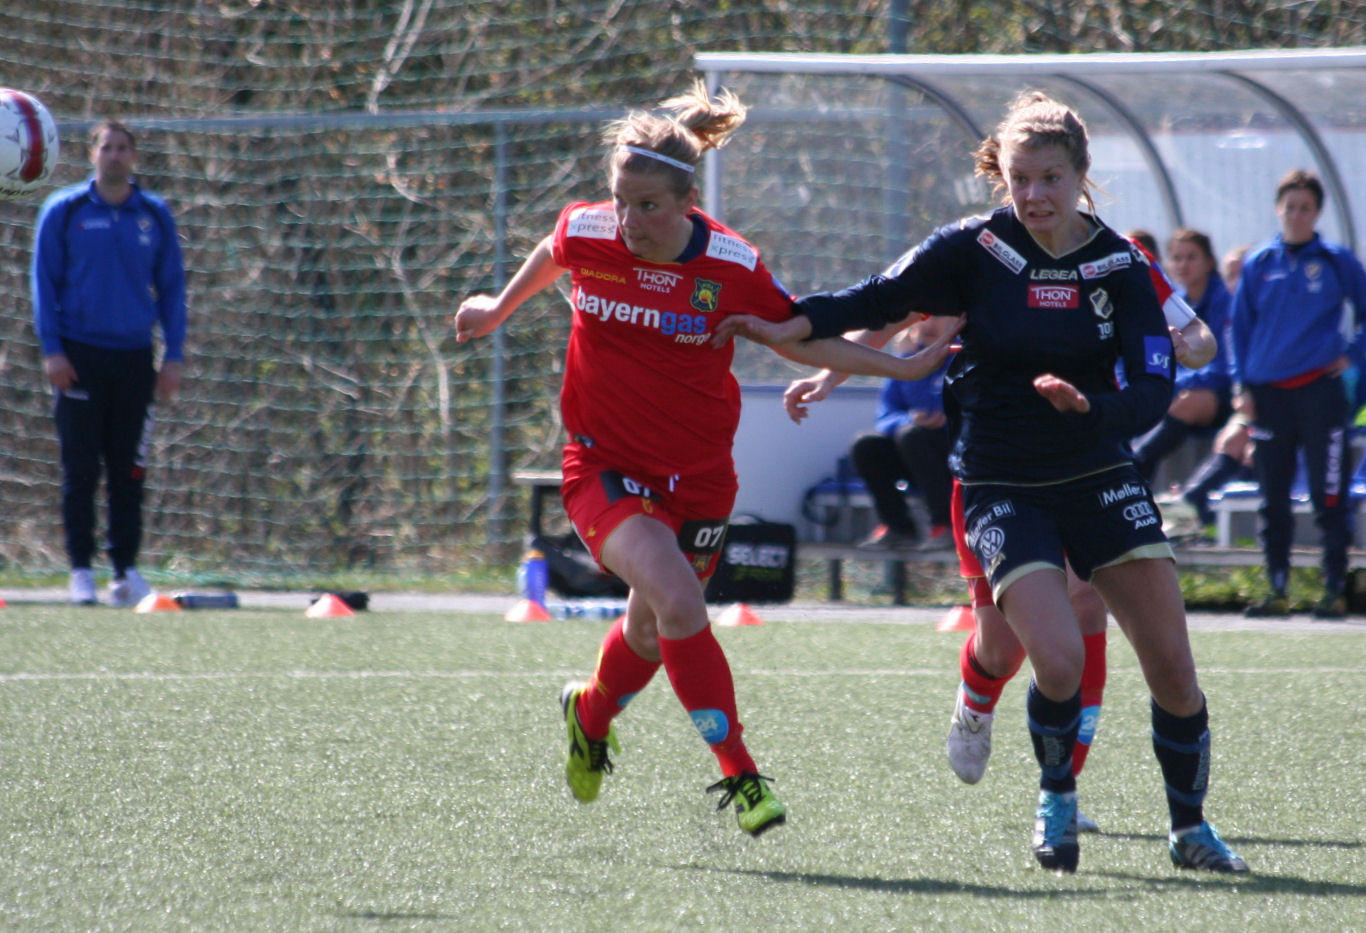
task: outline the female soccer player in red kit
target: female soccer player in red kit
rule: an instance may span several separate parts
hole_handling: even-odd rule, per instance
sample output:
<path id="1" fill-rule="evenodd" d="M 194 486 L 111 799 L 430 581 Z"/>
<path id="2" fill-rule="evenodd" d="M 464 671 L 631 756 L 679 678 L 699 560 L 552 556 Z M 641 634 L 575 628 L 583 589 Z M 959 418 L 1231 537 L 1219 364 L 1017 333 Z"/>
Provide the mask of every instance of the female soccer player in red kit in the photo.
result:
<path id="1" fill-rule="evenodd" d="M 662 103 L 669 116 L 636 112 L 608 126 L 610 202 L 571 204 L 499 296 L 477 295 L 464 301 L 454 319 L 458 341 L 488 335 L 529 298 L 570 272 L 572 323 L 560 403 L 568 439 L 564 449 L 562 494 L 568 516 L 596 559 L 630 585 L 626 615 L 607 633 L 591 680 L 567 685 L 561 698 L 569 741 L 566 778 L 577 800 L 596 800 L 603 775 L 613 770 L 607 750 L 619 751 L 611 721 L 663 666 L 675 693 L 718 760 L 723 778 L 708 789 L 723 792 L 719 809 L 734 801 L 740 828 L 754 836 L 785 821 L 786 810 L 760 774 L 743 740 L 729 663 L 710 629 L 702 583 L 713 572 L 737 489 L 731 450 L 740 408 L 739 387 L 730 371 L 734 347 L 712 345 L 716 323 L 741 312 L 778 322 L 792 316 L 792 297 L 767 270 L 753 245 L 696 208 L 695 166 L 707 149 L 719 147 L 744 119 L 745 109 L 731 93 L 712 99 L 699 82 L 690 93 Z M 942 363 L 955 328 L 942 341 L 905 360 L 839 339 L 774 348 L 795 360 L 863 374 L 920 379 Z"/>

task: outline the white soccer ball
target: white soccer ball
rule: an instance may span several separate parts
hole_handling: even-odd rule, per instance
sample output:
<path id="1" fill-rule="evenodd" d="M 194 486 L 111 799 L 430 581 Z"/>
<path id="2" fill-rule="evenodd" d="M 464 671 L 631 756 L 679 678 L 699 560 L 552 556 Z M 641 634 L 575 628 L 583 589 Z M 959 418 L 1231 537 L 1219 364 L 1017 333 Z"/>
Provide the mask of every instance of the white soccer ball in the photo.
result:
<path id="1" fill-rule="evenodd" d="M 58 162 L 60 147 L 57 126 L 47 109 L 36 97 L 26 92 L 0 87 L 0 200 L 15 200 L 32 194 L 48 181 Z"/>

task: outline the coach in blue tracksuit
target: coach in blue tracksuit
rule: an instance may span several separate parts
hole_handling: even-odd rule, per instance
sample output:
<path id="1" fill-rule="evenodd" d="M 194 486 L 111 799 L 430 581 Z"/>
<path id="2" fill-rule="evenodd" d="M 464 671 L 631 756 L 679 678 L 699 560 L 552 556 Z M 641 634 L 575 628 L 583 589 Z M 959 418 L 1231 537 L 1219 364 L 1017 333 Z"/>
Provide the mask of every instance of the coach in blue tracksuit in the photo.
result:
<path id="1" fill-rule="evenodd" d="M 1264 501 L 1261 511 L 1264 556 L 1272 592 L 1265 601 L 1248 607 L 1249 616 L 1272 617 L 1290 614 L 1286 590 L 1294 525 L 1290 497 L 1299 451 L 1303 451 L 1310 496 L 1322 538 L 1324 595 L 1313 611 L 1321 618 L 1340 618 L 1346 615 L 1345 589 L 1350 532 L 1348 484 L 1351 470 L 1348 434 L 1351 413 L 1342 375 L 1362 340 L 1358 321 L 1351 321 L 1352 341 L 1343 338 L 1344 315 L 1349 302 L 1359 317 L 1366 311 L 1366 271 L 1349 249 L 1323 240 L 1315 231 L 1325 195 L 1320 180 L 1310 172 L 1294 169 L 1281 180 L 1276 191 L 1276 209 L 1282 232 L 1246 255 L 1230 315 L 1235 377 L 1252 417 L 1256 470 Z"/>
<path id="2" fill-rule="evenodd" d="M 114 576 L 108 597 L 113 605 L 134 605 L 151 590 L 135 568 L 141 537 L 141 507 L 154 396 L 166 401 L 176 393 L 181 378 L 186 327 L 186 280 L 175 223 L 163 200 L 137 186 L 131 178 L 137 154 L 132 132 L 116 121 L 104 121 L 91 132 L 92 180 L 54 192 L 44 203 L 37 222 L 31 274 L 34 320 L 47 375 L 56 393 L 55 418 L 61 452 L 63 517 L 66 548 L 71 568 L 71 601 L 82 605 L 97 602 L 93 573 L 95 497 L 103 464 L 108 496 L 107 550 Z M 155 367 L 152 336 L 159 324 L 165 349 L 160 370 Z"/>

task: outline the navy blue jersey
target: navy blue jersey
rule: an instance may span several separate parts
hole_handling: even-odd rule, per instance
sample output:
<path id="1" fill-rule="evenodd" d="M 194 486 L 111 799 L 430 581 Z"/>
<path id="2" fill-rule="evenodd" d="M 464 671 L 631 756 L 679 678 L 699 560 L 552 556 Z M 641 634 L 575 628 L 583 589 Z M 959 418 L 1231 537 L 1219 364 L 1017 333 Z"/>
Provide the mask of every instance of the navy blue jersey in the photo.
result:
<path id="1" fill-rule="evenodd" d="M 1095 232 L 1082 246 L 1056 258 L 1038 245 L 1008 207 L 939 229 L 887 270 L 843 291 L 806 296 L 796 307 L 811 320 L 814 338 L 860 329 L 879 329 L 914 312 L 967 316 L 960 350 L 946 379 L 946 405 L 959 419 L 959 433 L 949 464 L 962 483 L 1038 484 L 1064 481 L 1131 462 L 1128 440 L 1143 433 L 1159 420 L 1171 402 L 1174 359 L 1167 325 L 1145 262 L 1125 238 L 1087 214 Z M 1086 414 L 1060 413 L 1033 387 L 1033 379 L 1047 372 L 1066 380 L 1088 396 L 1092 409 Z M 1125 388 L 1118 388 L 1113 372 L 1121 359 L 1128 375 Z"/>

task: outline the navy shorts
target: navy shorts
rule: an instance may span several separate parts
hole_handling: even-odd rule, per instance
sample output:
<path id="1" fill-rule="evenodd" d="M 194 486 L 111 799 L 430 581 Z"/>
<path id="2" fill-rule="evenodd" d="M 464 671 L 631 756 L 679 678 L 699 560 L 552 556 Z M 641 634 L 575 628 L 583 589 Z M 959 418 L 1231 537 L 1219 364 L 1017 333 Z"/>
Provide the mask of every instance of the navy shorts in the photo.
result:
<path id="1" fill-rule="evenodd" d="M 1175 557 L 1161 529 L 1161 517 L 1147 485 L 1132 464 L 1057 484 L 1034 486 L 987 484 L 962 486 L 967 545 L 977 557 L 997 601 L 1010 583 L 1028 573 L 1048 566 L 1064 573 L 1068 560 L 1079 578 L 1087 582 L 1097 569 L 1128 560 Z"/>

